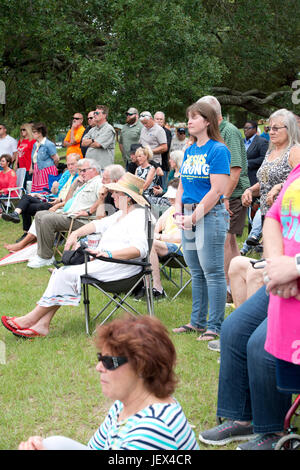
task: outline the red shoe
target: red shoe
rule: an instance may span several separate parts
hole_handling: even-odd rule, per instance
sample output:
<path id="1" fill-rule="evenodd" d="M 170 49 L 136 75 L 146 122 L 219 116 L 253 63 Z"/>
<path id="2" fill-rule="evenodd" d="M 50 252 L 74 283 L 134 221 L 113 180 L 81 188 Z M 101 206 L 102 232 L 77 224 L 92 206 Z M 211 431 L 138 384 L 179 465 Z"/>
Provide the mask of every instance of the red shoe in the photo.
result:
<path id="1" fill-rule="evenodd" d="M 14 317 L 2 316 L 1 319 L 1 321 L 4 327 L 10 331 L 13 332 L 16 330 L 20 330 L 24 329 L 20 327 L 15 320 L 18 317 Z M 13 323 L 14 326 L 10 325 L 7 321 L 8 320 Z"/>
<path id="2" fill-rule="evenodd" d="M 18 333 L 17 331 L 13 331 L 13 334 L 18 337 L 27 338 L 25 339 L 30 339 L 38 337 L 45 337 L 45 335 L 41 334 L 34 330 L 30 328 L 25 328 L 24 330 L 33 332 L 28 334 L 26 333 Z"/>

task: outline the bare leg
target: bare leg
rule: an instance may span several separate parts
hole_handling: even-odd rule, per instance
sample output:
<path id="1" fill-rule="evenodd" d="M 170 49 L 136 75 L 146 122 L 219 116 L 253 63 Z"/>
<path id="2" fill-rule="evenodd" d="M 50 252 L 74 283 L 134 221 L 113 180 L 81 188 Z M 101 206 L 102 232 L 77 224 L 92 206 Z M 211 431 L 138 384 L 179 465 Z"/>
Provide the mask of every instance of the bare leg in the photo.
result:
<path id="1" fill-rule="evenodd" d="M 45 335 L 49 334 L 49 329 L 50 323 L 57 310 L 61 307 L 57 306 L 44 307 L 37 305 L 33 310 L 26 315 L 17 318 L 16 320 L 21 329 L 16 332 L 27 334 L 31 332 L 26 330 L 28 328 L 32 328 L 40 334 Z M 14 326 L 8 318 L 7 322 L 12 326 Z"/>
<path id="2" fill-rule="evenodd" d="M 251 264 L 249 265 L 246 275 L 247 293 L 247 298 L 251 297 L 256 291 L 262 287 L 264 283 L 263 278 L 263 269 L 254 269 Z"/>
<path id="3" fill-rule="evenodd" d="M 13 244 L 4 244 L 4 247 L 9 251 L 18 251 L 35 242 L 36 242 L 37 238 L 32 234 L 31 233 L 27 233 L 26 237 L 24 239 L 17 243 Z"/>
<path id="4" fill-rule="evenodd" d="M 233 258 L 230 264 L 228 273 L 230 281 L 231 289 L 232 296 L 235 307 L 236 308 L 242 304 L 247 298 L 247 273 L 249 266 L 251 266 L 250 262 L 250 258 L 240 256 L 236 256 L 238 257 Z"/>
<path id="5" fill-rule="evenodd" d="M 154 288 L 161 292 L 163 288 L 161 282 L 160 275 L 159 256 L 163 256 L 167 255 L 168 251 L 167 247 L 165 242 L 158 240 L 154 240 L 153 242 L 152 249 L 150 255 L 150 262 L 152 267 L 153 287 Z"/>

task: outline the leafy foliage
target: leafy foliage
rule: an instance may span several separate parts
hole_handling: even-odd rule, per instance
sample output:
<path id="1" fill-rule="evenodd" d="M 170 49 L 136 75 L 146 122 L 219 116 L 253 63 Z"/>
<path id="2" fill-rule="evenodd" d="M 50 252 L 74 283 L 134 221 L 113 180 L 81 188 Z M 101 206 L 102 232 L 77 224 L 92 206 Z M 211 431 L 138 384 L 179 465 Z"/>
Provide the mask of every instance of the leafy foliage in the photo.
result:
<path id="1" fill-rule="evenodd" d="M 226 0 L 163 0 L 146 4 L 140 0 L 68 0 L 2 0 L 0 23 L 0 79 L 5 82 L 7 91 L 6 115 L 10 122 L 44 120 L 53 130 L 66 125 L 75 109 L 85 113 L 97 104 L 109 104 L 111 111 L 111 120 L 120 118 L 128 106 L 154 111 L 161 109 L 174 119 L 183 119 L 186 106 L 205 93 L 218 94 L 224 104 L 239 106 L 259 114 L 269 112 L 270 107 L 290 105 L 291 86 L 299 70 L 299 42 L 298 0 L 277 3 L 273 0 L 244 1 Z M 243 99 L 235 98 L 242 93 Z"/>

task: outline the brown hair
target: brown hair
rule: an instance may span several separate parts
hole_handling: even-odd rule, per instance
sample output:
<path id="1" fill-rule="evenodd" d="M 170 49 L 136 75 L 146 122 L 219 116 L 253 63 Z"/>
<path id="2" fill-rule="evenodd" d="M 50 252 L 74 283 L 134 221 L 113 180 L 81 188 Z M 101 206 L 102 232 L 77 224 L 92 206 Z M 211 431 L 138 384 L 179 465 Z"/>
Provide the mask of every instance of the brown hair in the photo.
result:
<path id="1" fill-rule="evenodd" d="M 164 325 L 156 317 L 144 316 L 136 317 L 128 314 L 121 318 L 116 319 L 106 325 L 97 327 L 96 345 L 100 352 L 103 346 L 107 347 L 112 354 L 120 356 L 126 356 L 131 366 L 138 376 L 142 377 L 147 390 L 159 398 L 166 398 L 173 393 L 177 382 L 174 370 L 176 359 L 176 353 L 175 348 Z"/>
<path id="2" fill-rule="evenodd" d="M 42 134 L 43 137 L 47 136 L 47 128 L 45 124 L 41 123 L 34 123 L 32 127 L 32 131 L 36 131 Z"/>
<path id="3" fill-rule="evenodd" d="M 12 156 L 9 154 L 3 154 L 0 156 L 0 160 L 3 158 L 5 158 L 8 164 L 11 164 L 12 160 Z"/>
<path id="4" fill-rule="evenodd" d="M 109 108 L 105 105 L 96 105 L 95 109 L 97 110 L 101 110 L 103 113 L 103 115 L 104 113 L 107 117 L 109 113 Z"/>
<path id="5" fill-rule="evenodd" d="M 189 114 L 193 115 L 195 114 L 199 114 L 210 123 L 207 128 L 207 134 L 210 139 L 224 143 L 219 130 L 218 117 L 213 107 L 209 104 L 203 101 L 203 102 L 199 101 L 191 105 L 187 108 L 186 112 L 187 118 Z"/>

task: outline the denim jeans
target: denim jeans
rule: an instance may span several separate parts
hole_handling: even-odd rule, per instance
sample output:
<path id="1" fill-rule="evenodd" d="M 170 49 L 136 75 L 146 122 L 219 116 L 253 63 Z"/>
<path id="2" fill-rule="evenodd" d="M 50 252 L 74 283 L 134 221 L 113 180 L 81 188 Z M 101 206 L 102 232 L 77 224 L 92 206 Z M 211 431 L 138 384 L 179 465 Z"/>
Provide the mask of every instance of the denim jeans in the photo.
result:
<path id="1" fill-rule="evenodd" d="M 255 236 L 258 240 L 260 238 L 262 231 L 262 226 L 261 211 L 262 210 L 258 209 L 252 221 L 252 225 L 251 230 L 249 234 L 249 237 Z M 242 250 L 246 253 L 250 250 L 251 247 L 245 241 L 243 244 Z"/>
<path id="2" fill-rule="evenodd" d="M 226 318 L 222 325 L 221 332 L 221 358 L 219 380 L 217 416 L 223 417 L 234 420 L 249 421 L 253 420 L 254 433 L 278 432 L 283 430 L 285 416 L 291 404 L 291 395 L 279 392 L 277 388 L 276 375 L 276 359 L 264 350 L 267 326 L 267 312 L 269 298 L 266 294 L 264 285 L 257 292 Z"/>
<path id="3" fill-rule="evenodd" d="M 229 216 L 223 205 L 216 206 L 206 215 L 197 224 L 195 233 L 190 230 L 183 230 L 182 235 L 182 245 L 185 260 L 190 270 L 192 279 L 192 302 L 191 325 L 197 328 L 206 328 L 211 332 L 219 333 L 224 316 L 226 303 L 226 282 L 224 270 L 224 245 L 229 223 Z"/>

